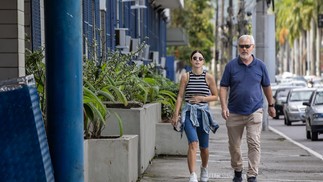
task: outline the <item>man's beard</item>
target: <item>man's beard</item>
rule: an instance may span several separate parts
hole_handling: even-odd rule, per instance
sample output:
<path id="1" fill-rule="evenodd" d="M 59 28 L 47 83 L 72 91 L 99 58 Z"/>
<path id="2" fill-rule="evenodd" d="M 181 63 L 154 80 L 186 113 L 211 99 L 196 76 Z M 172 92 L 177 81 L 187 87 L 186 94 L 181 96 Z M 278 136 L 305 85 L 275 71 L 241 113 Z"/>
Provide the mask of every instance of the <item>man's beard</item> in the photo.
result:
<path id="1" fill-rule="evenodd" d="M 244 54 L 240 54 L 240 58 L 245 59 L 246 59 L 246 60 L 250 58 L 251 54 L 246 53 Z"/>

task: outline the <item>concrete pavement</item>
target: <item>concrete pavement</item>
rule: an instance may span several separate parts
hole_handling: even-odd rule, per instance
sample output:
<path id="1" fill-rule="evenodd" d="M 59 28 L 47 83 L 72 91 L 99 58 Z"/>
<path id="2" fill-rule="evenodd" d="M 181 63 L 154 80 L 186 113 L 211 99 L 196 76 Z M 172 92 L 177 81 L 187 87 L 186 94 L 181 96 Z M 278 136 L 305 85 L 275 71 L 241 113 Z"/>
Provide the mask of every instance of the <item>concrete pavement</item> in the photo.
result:
<path id="1" fill-rule="evenodd" d="M 323 182 L 323 160 L 316 156 L 275 132 L 275 131 L 270 130 L 268 131 L 263 131 L 261 137 L 261 146 L 262 150 L 261 155 L 261 162 L 257 179 L 260 182 Z M 210 151 L 209 166 L 209 181 L 226 182 L 232 181 L 233 171 L 230 165 L 230 157 L 228 149 L 228 140 L 227 138 L 225 122 L 220 115 L 220 110 L 219 106 L 212 107 L 212 111 L 215 115 L 220 127 L 216 133 L 210 135 L 210 142 L 209 147 Z M 141 182 L 159 182 L 163 181 L 172 182 L 180 182 L 188 181 L 189 175 L 187 164 L 186 156 L 156 156 L 146 170 L 139 180 Z M 244 165 L 245 169 L 243 175 L 244 181 L 246 181 L 245 172 L 247 168 L 247 147 L 245 137 L 242 146 Z M 198 153 L 197 170 L 198 179 L 200 171 L 199 167 L 201 163 L 200 158 Z"/>

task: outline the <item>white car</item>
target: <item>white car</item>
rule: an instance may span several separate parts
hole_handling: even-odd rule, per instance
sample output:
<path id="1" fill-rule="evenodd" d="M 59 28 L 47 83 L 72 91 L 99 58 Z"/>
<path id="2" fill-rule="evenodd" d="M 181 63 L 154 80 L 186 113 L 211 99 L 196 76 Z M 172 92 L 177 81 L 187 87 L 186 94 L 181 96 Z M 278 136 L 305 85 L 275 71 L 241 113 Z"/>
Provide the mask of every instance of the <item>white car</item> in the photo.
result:
<path id="1" fill-rule="evenodd" d="M 319 134 L 323 134 L 323 89 L 320 88 L 313 92 L 313 93 L 309 101 L 310 102 L 305 102 L 302 104 L 306 106 L 305 112 L 306 128 L 306 135 L 307 139 L 312 139 L 310 140 L 314 141 L 318 140 L 318 136 Z"/>
<path id="2" fill-rule="evenodd" d="M 312 88 L 294 88 L 289 90 L 288 94 L 284 103 L 283 109 L 284 115 L 284 124 L 289 126 L 292 122 L 296 122 L 301 121 L 305 122 L 305 110 L 306 106 L 303 105 L 303 102 L 308 102 L 312 94 L 316 89 Z"/>

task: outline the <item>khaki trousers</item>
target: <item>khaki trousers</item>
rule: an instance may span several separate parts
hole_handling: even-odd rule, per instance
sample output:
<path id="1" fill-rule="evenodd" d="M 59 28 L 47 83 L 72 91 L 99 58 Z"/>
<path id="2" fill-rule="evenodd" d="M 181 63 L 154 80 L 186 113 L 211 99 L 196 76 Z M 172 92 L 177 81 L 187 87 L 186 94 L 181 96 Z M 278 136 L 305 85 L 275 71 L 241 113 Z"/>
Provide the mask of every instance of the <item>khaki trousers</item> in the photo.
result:
<path id="1" fill-rule="evenodd" d="M 243 115 L 232 113 L 230 113 L 229 117 L 226 122 L 227 130 L 229 141 L 229 149 L 231 157 L 231 164 L 232 168 L 236 171 L 243 171 L 243 164 L 241 150 L 241 142 L 244 130 L 246 127 L 246 136 L 248 148 L 248 166 L 247 177 L 257 176 L 258 172 L 258 169 L 260 161 L 260 154 L 261 150 L 260 145 L 260 136 L 262 128 L 263 109 L 262 108 L 249 115 Z"/>

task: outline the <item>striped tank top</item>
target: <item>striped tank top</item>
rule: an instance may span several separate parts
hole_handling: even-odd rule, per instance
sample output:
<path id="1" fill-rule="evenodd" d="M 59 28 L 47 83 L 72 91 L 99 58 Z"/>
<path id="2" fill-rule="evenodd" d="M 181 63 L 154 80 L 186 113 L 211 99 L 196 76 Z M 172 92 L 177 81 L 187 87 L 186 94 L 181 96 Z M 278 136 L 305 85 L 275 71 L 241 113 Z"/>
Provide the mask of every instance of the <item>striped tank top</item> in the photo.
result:
<path id="1" fill-rule="evenodd" d="M 188 102 L 192 96 L 198 95 L 203 96 L 209 96 L 211 92 L 206 81 L 206 74 L 205 70 L 201 75 L 195 75 L 191 70 L 189 73 L 189 78 L 188 82 L 186 86 L 185 93 L 185 101 Z M 206 102 L 200 102 L 203 103 L 208 103 Z"/>

